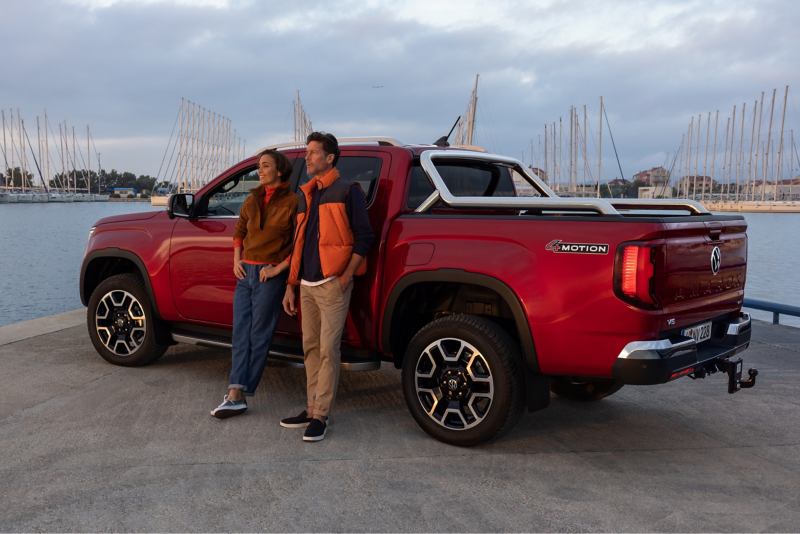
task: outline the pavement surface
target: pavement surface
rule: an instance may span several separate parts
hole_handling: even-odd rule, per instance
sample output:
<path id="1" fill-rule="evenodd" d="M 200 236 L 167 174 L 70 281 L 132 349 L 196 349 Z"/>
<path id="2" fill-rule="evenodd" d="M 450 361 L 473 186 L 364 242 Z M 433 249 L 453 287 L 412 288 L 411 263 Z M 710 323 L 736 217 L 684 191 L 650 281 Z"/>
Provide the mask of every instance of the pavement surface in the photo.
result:
<path id="1" fill-rule="evenodd" d="M 800 531 L 800 330 L 758 322 L 750 349 L 744 353 L 746 367 L 759 368 L 757 387 L 729 396 L 721 373 L 697 382 L 686 378 L 662 386 L 626 387 L 608 399 L 586 405 L 554 397 L 548 410 L 525 415 L 516 428 L 499 441 L 466 450 L 429 439 L 408 414 L 401 391 L 399 372 L 386 363 L 380 371 L 342 374 L 333 425 L 322 443 L 302 443 L 302 430 L 280 428 L 278 420 L 303 410 L 305 374 L 301 366 L 277 362 L 269 364 L 258 392 L 245 415 L 221 421 L 208 414 L 223 398 L 230 368 L 230 352 L 189 346 L 174 346 L 159 362 L 144 368 L 119 368 L 102 361 L 91 346 L 85 326 L 43 328 L 51 333 L 1 344 L 0 362 L 0 531 L 686 531 Z"/>

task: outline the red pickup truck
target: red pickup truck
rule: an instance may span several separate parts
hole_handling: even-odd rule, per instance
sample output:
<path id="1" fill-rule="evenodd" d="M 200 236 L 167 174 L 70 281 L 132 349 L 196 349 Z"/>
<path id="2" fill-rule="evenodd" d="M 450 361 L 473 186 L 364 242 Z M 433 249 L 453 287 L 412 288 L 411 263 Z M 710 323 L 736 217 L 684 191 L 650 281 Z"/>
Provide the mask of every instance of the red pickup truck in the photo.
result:
<path id="1" fill-rule="evenodd" d="M 375 370 L 385 361 L 402 370 L 402 387 L 409 410 L 421 428 L 438 440 L 468 447 L 497 437 L 511 429 L 522 413 L 547 407 L 552 393 L 570 399 L 589 401 L 609 396 L 625 385 L 661 384 L 687 375 L 697 379 L 718 371 L 727 373 L 729 393 L 755 384 L 755 370 L 742 380 L 742 360 L 731 358 L 749 346 L 751 318 L 741 311 L 746 280 L 747 224 L 741 215 L 712 215 L 696 202 L 685 200 L 562 198 L 516 159 L 458 147 L 404 144 L 391 138 L 341 139 L 340 175 L 361 184 L 376 239 L 368 256 L 368 273 L 357 278 L 342 343 L 343 370 Z M 232 272 L 232 236 L 241 203 L 258 181 L 255 156 L 242 161 L 193 194 L 173 194 L 166 210 L 102 218 L 91 230 L 80 275 L 80 297 L 88 309 L 88 332 L 99 354 L 111 363 L 128 366 L 146 365 L 158 359 L 170 345 L 181 342 L 214 347 L 230 347 L 235 279 Z M 302 360 L 300 320 L 282 315 L 271 352 L 275 358 Z M 307 181 L 303 146 L 280 146 L 293 162 L 292 190 Z"/>

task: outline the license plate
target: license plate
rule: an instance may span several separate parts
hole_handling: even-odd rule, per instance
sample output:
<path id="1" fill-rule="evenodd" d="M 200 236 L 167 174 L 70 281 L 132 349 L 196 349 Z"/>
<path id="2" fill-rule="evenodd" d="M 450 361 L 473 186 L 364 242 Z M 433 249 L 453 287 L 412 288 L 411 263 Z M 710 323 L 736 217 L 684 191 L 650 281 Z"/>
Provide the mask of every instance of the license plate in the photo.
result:
<path id="1" fill-rule="evenodd" d="M 697 343 L 710 339 L 711 335 L 711 322 L 707 322 L 699 325 L 684 329 L 681 331 L 682 336 L 694 338 Z"/>

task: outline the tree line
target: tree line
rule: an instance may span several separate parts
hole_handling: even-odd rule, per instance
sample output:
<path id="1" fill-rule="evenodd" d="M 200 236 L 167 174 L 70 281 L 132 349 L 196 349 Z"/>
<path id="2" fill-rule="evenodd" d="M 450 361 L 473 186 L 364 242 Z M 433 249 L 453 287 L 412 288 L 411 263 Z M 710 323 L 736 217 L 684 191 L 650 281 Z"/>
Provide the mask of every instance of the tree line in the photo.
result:
<path id="1" fill-rule="evenodd" d="M 156 187 L 156 178 L 146 175 L 136 175 L 130 172 L 122 172 L 112 169 L 111 171 L 101 170 L 100 172 L 92 171 L 88 174 L 88 180 L 92 191 L 98 191 L 98 185 L 101 191 L 111 190 L 115 188 L 135 188 L 139 193 L 150 192 Z M 73 173 L 55 173 L 49 182 L 49 188 L 56 189 L 87 189 L 87 170 L 77 170 Z M 0 186 L 10 186 L 16 188 L 21 188 L 23 183 L 23 176 L 19 167 L 15 167 L 12 172 L 9 168 L 0 178 Z M 26 188 L 43 187 L 39 176 L 26 171 L 24 179 Z M 168 181 L 160 182 L 159 187 L 168 187 Z"/>

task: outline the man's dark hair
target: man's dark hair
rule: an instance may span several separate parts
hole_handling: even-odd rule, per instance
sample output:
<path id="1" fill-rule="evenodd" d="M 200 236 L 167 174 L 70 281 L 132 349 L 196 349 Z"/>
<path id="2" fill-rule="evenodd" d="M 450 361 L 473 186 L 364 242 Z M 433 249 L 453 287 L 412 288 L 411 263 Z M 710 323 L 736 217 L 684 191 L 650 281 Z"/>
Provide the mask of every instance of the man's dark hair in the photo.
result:
<path id="1" fill-rule="evenodd" d="M 339 159 L 340 151 L 336 137 L 332 134 L 319 131 L 320 132 L 312 132 L 307 138 L 307 145 L 312 141 L 320 142 L 326 155 L 330 154 L 334 154 L 333 166 L 335 167 Z"/>
<path id="2" fill-rule="evenodd" d="M 265 155 L 271 156 L 274 162 L 281 181 L 284 182 L 290 178 L 293 170 L 292 164 L 288 157 L 283 153 L 273 149 L 267 149 L 260 153 L 257 161 L 260 162 L 261 158 Z"/>

